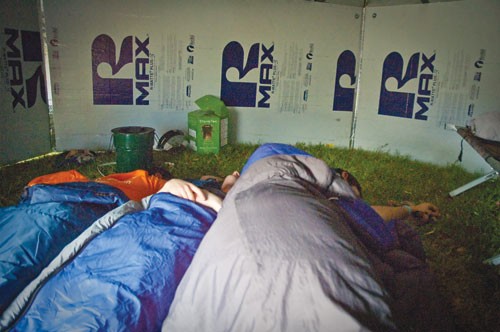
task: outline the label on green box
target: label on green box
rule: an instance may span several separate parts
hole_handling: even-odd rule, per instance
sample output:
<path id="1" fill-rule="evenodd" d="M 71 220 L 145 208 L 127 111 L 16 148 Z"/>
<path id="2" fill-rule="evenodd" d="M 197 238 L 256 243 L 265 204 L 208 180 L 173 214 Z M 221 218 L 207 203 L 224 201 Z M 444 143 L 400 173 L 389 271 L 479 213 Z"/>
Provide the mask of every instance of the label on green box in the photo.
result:
<path id="1" fill-rule="evenodd" d="M 221 147 L 228 143 L 228 117 L 220 117 L 214 111 L 198 110 L 188 113 L 188 127 L 189 143 L 192 149 L 200 153 L 218 153 Z"/>

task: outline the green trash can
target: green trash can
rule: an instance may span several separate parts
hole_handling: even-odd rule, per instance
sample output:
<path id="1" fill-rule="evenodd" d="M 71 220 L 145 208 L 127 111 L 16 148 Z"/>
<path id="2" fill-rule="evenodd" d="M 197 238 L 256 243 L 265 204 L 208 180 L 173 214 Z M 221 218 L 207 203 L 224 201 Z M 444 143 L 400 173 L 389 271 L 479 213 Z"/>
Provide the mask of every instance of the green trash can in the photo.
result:
<path id="1" fill-rule="evenodd" d="M 148 127 L 130 126 L 128 127 L 120 127 L 112 129 L 114 146 L 116 151 L 116 172 L 121 173 L 129 172 L 138 169 L 150 170 L 153 160 L 153 153 L 154 137 L 155 129 Z"/>

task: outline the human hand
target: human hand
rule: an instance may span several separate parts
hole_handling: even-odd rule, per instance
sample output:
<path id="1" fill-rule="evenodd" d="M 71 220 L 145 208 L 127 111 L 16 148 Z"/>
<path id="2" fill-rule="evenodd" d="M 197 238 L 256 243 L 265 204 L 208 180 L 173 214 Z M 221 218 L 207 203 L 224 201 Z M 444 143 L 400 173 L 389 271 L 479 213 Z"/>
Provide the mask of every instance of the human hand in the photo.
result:
<path id="1" fill-rule="evenodd" d="M 433 204 L 425 202 L 420 204 L 411 206 L 413 213 L 412 213 L 419 221 L 424 223 L 435 220 L 435 219 L 440 217 L 440 212 L 438 208 L 438 207 Z"/>
<path id="2" fill-rule="evenodd" d="M 184 180 L 178 179 L 172 179 L 167 181 L 163 187 L 158 192 L 165 192 L 170 193 L 179 197 L 193 201 L 201 202 L 206 200 L 207 196 L 205 192 L 195 185 L 190 182 Z"/>

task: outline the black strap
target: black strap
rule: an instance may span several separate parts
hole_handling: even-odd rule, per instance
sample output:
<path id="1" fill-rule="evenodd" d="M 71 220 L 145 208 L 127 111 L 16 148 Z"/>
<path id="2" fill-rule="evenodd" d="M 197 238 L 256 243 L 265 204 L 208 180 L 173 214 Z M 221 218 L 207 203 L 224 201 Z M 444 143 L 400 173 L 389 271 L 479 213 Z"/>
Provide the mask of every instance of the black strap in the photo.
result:
<path id="1" fill-rule="evenodd" d="M 462 162 L 463 152 L 463 145 L 464 139 L 461 140 L 461 145 L 460 152 L 458 158 L 457 158 L 459 162 Z"/>
<path id="2" fill-rule="evenodd" d="M 185 135 L 183 131 L 179 130 L 170 130 L 168 131 L 160 137 L 160 138 L 157 145 L 157 149 L 161 149 L 163 150 L 166 143 L 172 138 L 176 136 L 183 136 Z"/>

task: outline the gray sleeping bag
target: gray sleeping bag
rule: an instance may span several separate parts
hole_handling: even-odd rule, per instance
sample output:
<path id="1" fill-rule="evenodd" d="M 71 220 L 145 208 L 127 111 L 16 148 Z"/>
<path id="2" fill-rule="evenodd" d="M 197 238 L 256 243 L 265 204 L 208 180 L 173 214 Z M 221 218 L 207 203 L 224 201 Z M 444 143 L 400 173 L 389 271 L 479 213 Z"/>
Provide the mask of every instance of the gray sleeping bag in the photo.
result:
<path id="1" fill-rule="evenodd" d="M 264 332 L 269 331 L 395 331 L 388 295 L 373 270 L 364 247 L 346 224 L 344 215 L 334 202 L 327 200 L 333 196 L 353 196 L 352 192 L 345 182 L 339 180 L 324 162 L 313 157 L 279 155 L 258 160 L 241 177 L 225 199 L 217 219 L 203 240 L 177 291 L 169 313 L 163 325 L 163 331 L 195 332 L 206 331 Z"/>

